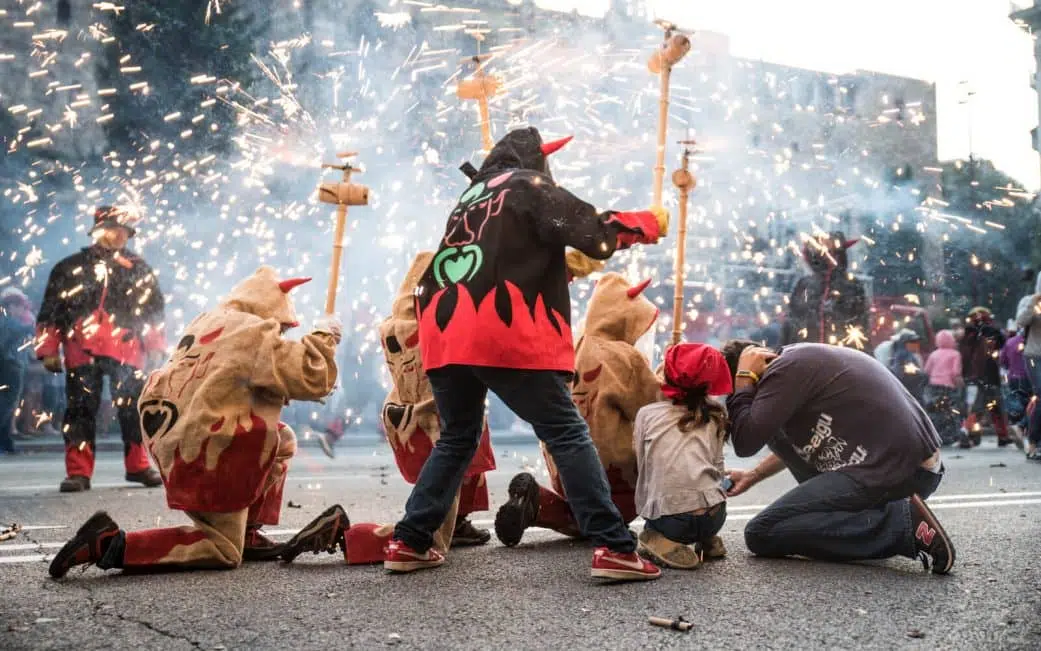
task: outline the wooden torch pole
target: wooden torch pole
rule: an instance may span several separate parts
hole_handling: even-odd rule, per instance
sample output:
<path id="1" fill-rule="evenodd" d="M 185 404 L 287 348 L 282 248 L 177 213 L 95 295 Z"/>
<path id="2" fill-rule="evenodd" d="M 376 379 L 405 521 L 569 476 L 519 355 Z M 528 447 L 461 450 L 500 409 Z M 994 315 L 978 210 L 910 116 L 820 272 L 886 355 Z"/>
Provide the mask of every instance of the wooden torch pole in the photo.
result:
<path id="1" fill-rule="evenodd" d="M 362 186 L 353 186 L 350 182 L 351 173 L 356 171 L 347 160 L 341 165 L 322 164 L 322 169 L 337 169 L 343 172 L 342 181 L 338 184 L 321 184 L 319 192 L 319 199 L 325 203 L 335 203 L 337 207 L 337 219 L 334 232 L 333 251 L 325 308 L 326 315 L 334 315 L 343 253 L 343 246 L 349 205 L 367 205 L 367 189 Z M 337 153 L 338 158 L 345 159 L 355 156 L 356 152 Z"/>
<path id="2" fill-rule="evenodd" d="M 673 173 L 672 178 L 674 184 L 680 192 L 679 207 L 679 220 L 674 273 L 673 317 L 672 346 L 680 343 L 685 323 L 684 309 L 685 257 L 687 230 L 688 200 L 690 191 L 694 188 L 696 182 L 694 177 L 689 171 L 689 159 L 692 152 L 689 146 L 693 145 L 695 141 L 680 141 L 685 147 L 682 159 L 682 167 Z"/>
<path id="3" fill-rule="evenodd" d="M 690 41 L 686 36 L 674 33 L 676 26 L 664 21 L 656 21 L 664 31 L 664 40 L 662 46 L 652 54 L 648 67 L 652 73 L 657 73 L 660 79 L 659 114 L 656 162 L 654 169 L 653 205 L 662 205 L 663 183 L 664 178 L 667 128 L 671 72 L 672 68 L 690 50 Z"/>

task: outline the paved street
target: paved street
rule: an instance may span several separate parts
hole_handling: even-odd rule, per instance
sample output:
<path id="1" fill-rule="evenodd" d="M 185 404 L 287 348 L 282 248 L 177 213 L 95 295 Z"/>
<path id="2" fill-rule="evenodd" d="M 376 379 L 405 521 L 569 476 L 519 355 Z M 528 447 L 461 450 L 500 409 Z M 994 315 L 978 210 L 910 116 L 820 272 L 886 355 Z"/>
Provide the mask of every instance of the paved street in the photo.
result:
<path id="1" fill-rule="evenodd" d="M 91 493 L 61 496 L 56 487 L 63 474 L 60 456 L 51 452 L 0 460 L 0 523 L 18 522 L 27 528 L 18 538 L 0 543 L 0 649 L 236 649 L 382 647 L 451 649 L 542 648 L 818 648 L 1041 649 L 1041 465 L 1026 463 L 1015 450 L 997 450 L 990 438 L 981 450 L 945 451 L 948 476 L 931 503 L 957 545 L 958 561 L 952 576 L 924 574 L 920 564 L 906 559 L 857 564 L 755 559 L 743 548 L 742 526 L 756 511 L 794 483 L 785 474 L 730 502 L 730 517 L 722 533 L 730 558 L 692 572 L 668 571 L 662 581 L 603 587 L 588 577 L 590 547 L 547 531 L 530 530 L 519 548 L 506 549 L 493 540 L 488 546 L 454 551 L 443 568 L 406 576 L 387 576 L 380 567 L 346 567 L 338 556 L 308 556 L 289 567 L 276 563 L 247 565 L 236 571 L 127 576 L 90 568 L 54 582 L 45 573 L 49 557 L 95 509 L 106 508 L 123 527 L 132 529 L 185 522 L 180 514 L 166 511 L 161 489 L 136 488 L 123 483 L 119 453 L 102 453 Z M 330 504 L 341 502 L 354 522 L 392 520 L 401 514 L 407 491 L 385 446 L 344 447 L 334 462 L 305 447 L 292 470 L 284 499 L 301 508 L 286 508 L 276 537 L 285 538 Z M 490 475 L 494 510 L 502 500 L 509 477 L 526 466 L 545 476 L 536 446 L 515 441 L 498 445 L 499 470 Z M 684 616 L 696 624 L 689 635 L 649 626 L 647 616 Z M 479 525 L 490 526 L 494 511 L 475 516 Z M 752 462 L 733 460 L 735 468 Z"/>

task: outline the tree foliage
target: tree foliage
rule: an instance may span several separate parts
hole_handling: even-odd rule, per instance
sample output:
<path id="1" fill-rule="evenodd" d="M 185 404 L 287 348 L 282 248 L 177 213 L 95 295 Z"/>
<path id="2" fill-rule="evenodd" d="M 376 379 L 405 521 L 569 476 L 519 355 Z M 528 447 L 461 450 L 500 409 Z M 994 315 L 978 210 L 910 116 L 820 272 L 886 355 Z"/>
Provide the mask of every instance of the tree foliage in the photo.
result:
<path id="1" fill-rule="evenodd" d="M 235 116 L 232 109 L 220 101 L 209 107 L 200 106 L 204 101 L 215 98 L 220 82 L 193 83 L 192 77 L 209 76 L 223 83 L 249 87 L 257 75 L 257 69 L 251 59 L 257 39 L 267 28 L 262 7 L 268 3 L 221 3 L 221 13 L 211 13 L 209 25 L 205 23 L 209 0 L 180 0 L 176 2 L 126 2 L 123 11 L 106 13 L 106 27 L 111 38 L 96 68 L 99 88 L 116 90 L 115 94 L 107 96 L 112 117 L 104 126 L 110 147 L 127 159 L 139 158 L 150 153 L 160 157 L 221 153 L 227 150 L 234 135 Z M 147 87 L 133 86 L 146 81 Z M 159 148 L 151 146 L 158 140 Z"/>

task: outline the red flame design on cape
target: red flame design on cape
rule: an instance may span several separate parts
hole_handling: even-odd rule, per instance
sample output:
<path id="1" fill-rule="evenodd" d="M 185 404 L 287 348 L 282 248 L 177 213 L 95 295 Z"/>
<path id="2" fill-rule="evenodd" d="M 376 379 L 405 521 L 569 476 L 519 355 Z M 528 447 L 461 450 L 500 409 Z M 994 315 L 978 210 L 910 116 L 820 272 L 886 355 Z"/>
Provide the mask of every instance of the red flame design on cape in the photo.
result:
<path id="1" fill-rule="evenodd" d="M 455 286 L 459 296 L 454 311 L 444 331 L 438 327 L 435 317 L 437 306 L 447 290 L 442 290 L 435 294 L 430 303 L 420 314 L 420 345 L 424 368 L 434 369 L 453 364 L 485 366 L 517 369 L 574 371 L 574 349 L 571 330 L 567 320 L 554 309 L 552 313 L 560 330 L 551 321 L 543 298 L 540 294 L 535 301 L 533 317 L 519 287 L 507 281 L 505 285 L 513 308 L 511 325 L 507 326 L 498 315 L 495 308 L 496 287 L 488 293 L 477 309 L 467 288 L 461 284 Z"/>
<path id="2" fill-rule="evenodd" d="M 273 463 L 276 446 L 272 446 L 266 458 L 261 457 L 268 439 L 268 429 L 263 419 L 251 412 L 250 417 L 251 422 L 248 430 L 240 424 L 236 424 L 231 444 L 221 452 L 213 469 L 207 469 L 206 464 L 208 447 L 215 436 L 207 436 L 196 458 L 190 462 L 183 461 L 179 447 L 175 452 L 172 465 L 164 475 L 169 508 L 178 510 L 228 513 L 246 508 L 259 498 Z"/>
<path id="3" fill-rule="evenodd" d="M 147 567 L 157 564 L 171 553 L 176 546 L 189 546 L 206 539 L 206 534 L 201 530 L 184 527 L 173 527 L 157 529 L 127 532 L 123 564 L 124 568 L 139 567 Z"/>
<path id="4" fill-rule="evenodd" d="M 396 463 L 403 478 L 407 482 L 414 485 L 418 479 L 419 474 L 430 454 L 434 444 L 429 434 L 422 428 L 417 426 L 405 445 L 400 445 L 396 436 L 388 436 L 395 458 Z M 477 450 L 466 471 L 466 478 L 496 469 L 494 454 L 491 447 L 489 432 L 486 424 Z"/>

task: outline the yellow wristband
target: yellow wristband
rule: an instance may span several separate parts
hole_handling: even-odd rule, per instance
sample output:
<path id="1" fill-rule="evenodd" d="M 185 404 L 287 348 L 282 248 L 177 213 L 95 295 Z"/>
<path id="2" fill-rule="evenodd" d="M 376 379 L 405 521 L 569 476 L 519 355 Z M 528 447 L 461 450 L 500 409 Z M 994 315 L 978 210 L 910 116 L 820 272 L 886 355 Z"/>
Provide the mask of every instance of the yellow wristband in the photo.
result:
<path id="1" fill-rule="evenodd" d="M 760 377 L 755 373 L 749 370 L 738 370 L 735 377 L 742 378 L 748 378 L 752 380 L 754 384 L 758 384 Z"/>

